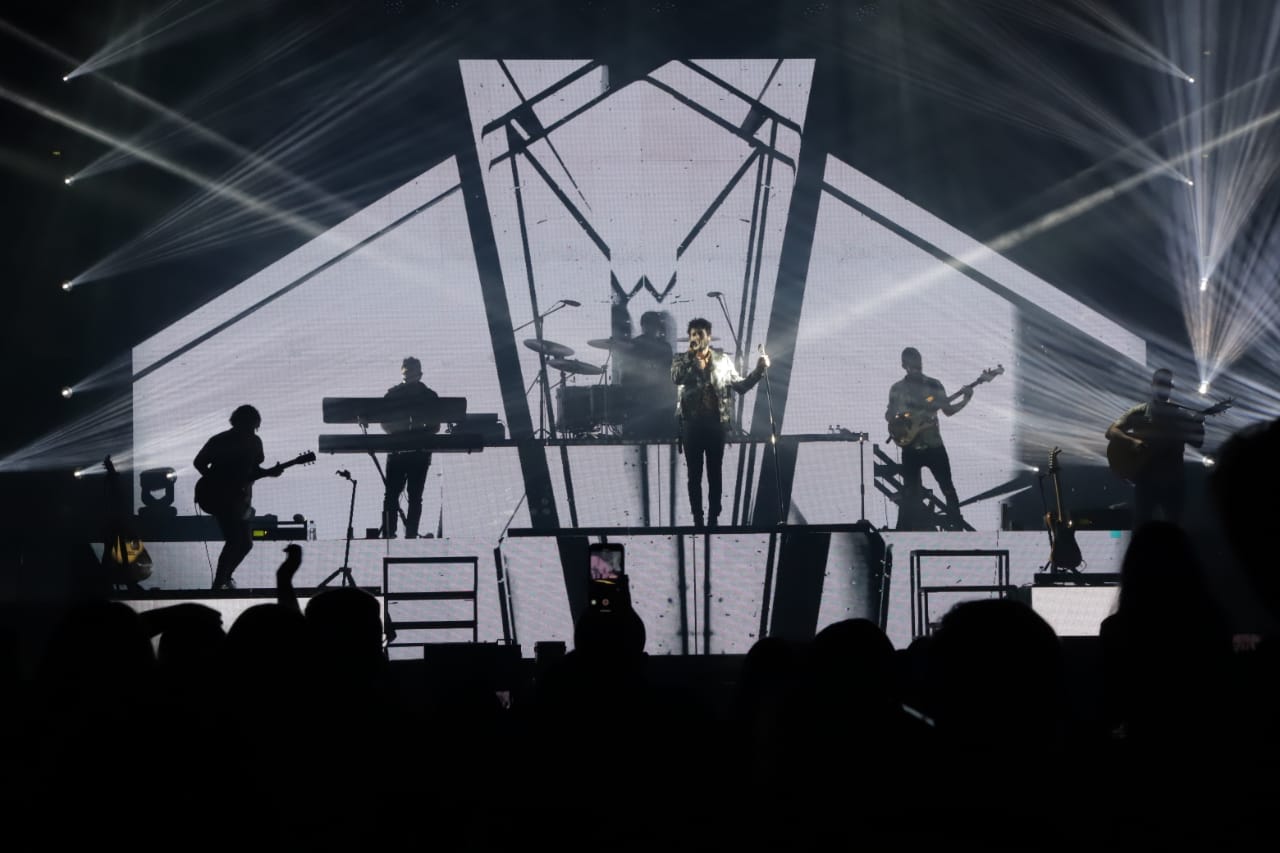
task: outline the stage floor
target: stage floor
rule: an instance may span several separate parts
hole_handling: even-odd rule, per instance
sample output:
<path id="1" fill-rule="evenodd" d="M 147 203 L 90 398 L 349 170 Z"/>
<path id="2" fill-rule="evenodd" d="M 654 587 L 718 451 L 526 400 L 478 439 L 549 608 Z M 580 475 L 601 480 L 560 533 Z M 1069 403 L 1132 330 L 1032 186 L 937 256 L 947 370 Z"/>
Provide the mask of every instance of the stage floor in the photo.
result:
<path id="1" fill-rule="evenodd" d="M 558 530 L 554 532 L 515 531 L 499 544 L 461 539 L 351 540 L 324 540 L 301 541 L 303 561 L 294 583 L 304 598 L 346 563 L 357 586 L 377 591 L 392 622 L 475 620 L 475 628 L 397 632 L 405 642 L 518 642 L 529 657 L 537 641 L 562 641 L 572 647 L 572 614 L 586 592 L 586 567 L 576 565 L 579 546 L 603 538 L 624 544 L 634 607 L 645 621 L 649 654 L 745 654 L 762 634 L 802 635 L 849 617 L 881 618 L 894 647 L 903 648 L 919 633 L 927 633 L 954 602 L 1000 594 L 990 587 L 1020 588 L 1026 596 L 1048 560 L 1048 535 L 1043 531 L 880 533 L 892 560 L 883 591 L 877 566 L 869 564 L 868 535 L 847 524 L 762 530 L 726 527 L 707 534 L 688 528 Z M 236 573 L 237 590 L 228 594 L 208 592 L 221 542 L 148 542 L 153 575 L 141 584 L 146 593 L 120 593 L 120 598 L 146 608 L 189 599 L 223 610 L 225 625 L 252 603 L 271 600 L 286 541 L 259 541 Z M 1087 635 L 1110 607 L 1114 592 L 1103 590 L 1053 598 L 1066 617 L 1046 616 L 1061 634 Z M 1085 575 L 1117 574 L 1129 537 L 1129 531 L 1078 532 Z M 398 594 L 474 590 L 474 599 L 402 600 Z M 1037 610 L 1052 597 L 1038 593 Z M 421 654 L 410 648 L 400 655 Z"/>

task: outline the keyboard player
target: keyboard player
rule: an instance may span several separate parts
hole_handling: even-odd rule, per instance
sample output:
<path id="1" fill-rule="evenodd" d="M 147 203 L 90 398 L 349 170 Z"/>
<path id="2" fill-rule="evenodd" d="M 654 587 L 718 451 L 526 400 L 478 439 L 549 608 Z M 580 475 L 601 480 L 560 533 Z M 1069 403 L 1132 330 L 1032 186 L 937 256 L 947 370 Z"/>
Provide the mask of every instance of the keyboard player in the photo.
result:
<path id="1" fill-rule="evenodd" d="M 386 468 L 382 531 L 385 538 L 396 538 L 401 494 L 407 492 L 408 506 L 405 516 L 405 537 L 411 539 L 417 537 L 426 480 L 431 461 L 431 452 L 419 449 L 389 452 Z M 403 416 L 381 422 L 383 430 L 390 434 L 413 432 L 432 434 L 440 432 L 440 424 L 427 422 L 413 415 L 416 408 L 426 409 L 439 400 L 439 395 L 422 382 L 422 369 L 420 360 L 411 356 L 403 360 L 401 369 L 402 381 L 388 390 L 383 396 L 398 412 L 403 410 Z"/>

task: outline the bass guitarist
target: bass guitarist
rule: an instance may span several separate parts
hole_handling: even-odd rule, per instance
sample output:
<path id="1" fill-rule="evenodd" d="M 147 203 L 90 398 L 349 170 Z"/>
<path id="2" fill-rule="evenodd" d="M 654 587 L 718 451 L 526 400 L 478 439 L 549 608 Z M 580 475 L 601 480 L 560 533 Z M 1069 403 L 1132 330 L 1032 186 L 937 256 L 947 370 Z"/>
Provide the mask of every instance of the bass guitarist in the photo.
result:
<path id="1" fill-rule="evenodd" d="M 1162 368 L 1155 371 L 1151 379 L 1152 399 L 1131 408 L 1107 428 L 1105 435 L 1112 444 L 1108 454 L 1114 470 L 1119 450 L 1127 451 L 1133 462 L 1132 471 L 1127 472 L 1135 487 L 1134 504 L 1134 528 L 1149 520 L 1160 519 L 1174 523 L 1180 523 L 1185 499 L 1183 463 L 1185 445 L 1200 448 L 1204 441 L 1204 414 L 1188 410 L 1170 401 L 1174 385 L 1172 371 Z"/>
<path id="2" fill-rule="evenodd" d="M 958 496 L 952 478 L 949 457 L 940 432 L 935 413 L 940 412 L 949 417 L 963 409 L 973 397 L 973 387 L 966 386 L 959 401 L 951 402 L 942 383 L 923 373 L 921 353 L 912 346 L 902 350 L 901 364 L 907 375 L 891 386 L 885 417 L 890 426 L 912 419 L 918 422 L 912 439 L 902 447 L 901 461 L 903 484 L 903 494 L 899 506 L 898 530 L 933 530 L 934 526 L 924 521 L 922 470 L 928 468 L 946 499 L 947 529 L 960 530 L 968 528 L 960 513 Z"/>
<path id="3" fill-rule="evenodd" d="M 235 409 L 230 417 L 231 428 L 212 436 L 197 454 L 193 463 L 201 478 L 196 490 L 196 502 L 217 521 L 224 538 L 224 545 L 219 555 L 212 590 L 235 589 L 232 574 L 252 549 L 253 543 L 249 520 L 252 503 L 252 483 L 263 477 L 279 477 L 284 469 L 278 465 L 268 469 L 261 468 L 265 458 L 262 441 L 256 433 L 261 424 L 261 416 L 255 407 L 245 404 Z"/>

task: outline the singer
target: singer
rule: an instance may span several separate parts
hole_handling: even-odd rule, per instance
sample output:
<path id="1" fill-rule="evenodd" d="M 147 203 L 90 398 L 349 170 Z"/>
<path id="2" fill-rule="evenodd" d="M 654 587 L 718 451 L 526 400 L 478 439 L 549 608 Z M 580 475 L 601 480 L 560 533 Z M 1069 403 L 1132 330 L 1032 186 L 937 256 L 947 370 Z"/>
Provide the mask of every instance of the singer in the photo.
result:
<path id="1" fill-rule="evenodd" d="M 408 492 L 408 509 L 405 518 L 405 537 L 417 538 L 422 509 L 423 492 L 431 459 L 430 451 L 415 450 L 394 452 L 388 455 L 383 510 L 383 537 L 395 539 L 400 508 L 399 504 L 401 492 Z M 388 389 L 383 397 L 407 403 L 423 403 L 438 399 L 438 394 L 423 383 L 421 362 L 413 356 L 404 359 L 401 367 L 402 382 Z M 409 419 L 402 422 L 383 422 L 382 427 L 388 434 L 420 429 L 434 434 L 440 430 L 440 424 L 422 423 Z"/>
<path id="2" fill-rule="evenodd" d="M 689 350 L 673 357 L 670 379 L 677 385 L 677 408 L 681 426 L 681 438 L 686 460 L 690 507 L 696 527 L 705 527 L 702 494 L 702 476 L 705 462 L 708 490 L 707 520 L 712 528 L 718 525 L 721 511 L 722 485 L 722 466 L 725 442 L 733 418 L 731 390 L 743 395 L 758 383 L 770 361 L 762 353 L 754 370 L 745 378 L 740 375 L 728 355 L 711 347 L 711 323 L 703 318 L 694 318 L 688 322 Z"/>

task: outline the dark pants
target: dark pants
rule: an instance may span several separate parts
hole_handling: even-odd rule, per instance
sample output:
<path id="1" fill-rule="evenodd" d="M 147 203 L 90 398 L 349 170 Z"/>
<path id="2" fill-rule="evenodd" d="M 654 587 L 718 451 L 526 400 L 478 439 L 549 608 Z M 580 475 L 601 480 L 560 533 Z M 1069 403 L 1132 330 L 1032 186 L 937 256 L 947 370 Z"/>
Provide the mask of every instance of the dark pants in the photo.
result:
<path id="1" fill-rule="evenodd" d="M 215 587 L 231 579 L 234 572 L 251 550 L 253 543 L 249 521 L 242 513 L 214 515 L 222 533 L 225 543 L 218 558 L 214 583 Z"/>
<path id="2" fill-rule="evenodd" d="M 1134 504 L 1134 530 L 1147 521 L 1162 520 L 1177 524 L 1181 522 L 1185 498 L 1185 486 L 1181 463 L 1167 471 L 1160 471 L 1140 477 L 1135 481 Z"/>
<path id="3" fill-rule="evenodd" d="M 935 529 L 930 512 L 923 506 L 922 470 L 928 468 L 946 499 L 948 517 L 954 524 L 960 520 L 959 501 L 953 481 L 949 459 L 945 446 L 922 448 L 907 447 L 902 450 L 901 469 L 903 481 L 903 494 L 899 507 L 898 530 L 930 530 Z"/>
<path id="4" fill-rule="evenodd" d="M 682 433 L 683 452 L 686 458 L 690 509 L 696 521 L 703 520 L 702 478 L 705 463 L 708 492 L 708 514 L 716 520 L 721 512 L 722 482 L 722 466 L 726 437 L 725 428 L 718 422 L 710 424 L 685 424 Z"/>
<path id="5" fill-rule="evenodd" d="M 422 498 L 431 458 L 430 453 L 418 452 L 389 453 L 387 464 L 386 483 L 383 512 L 383 536 L 392 536 L 396 534 L 399 509 L 399 500 L 401 493 L 407 490 L 408 498 L 408 510 L 406 516 L 406 538 L 417 537 L 422 510 Z"/>

